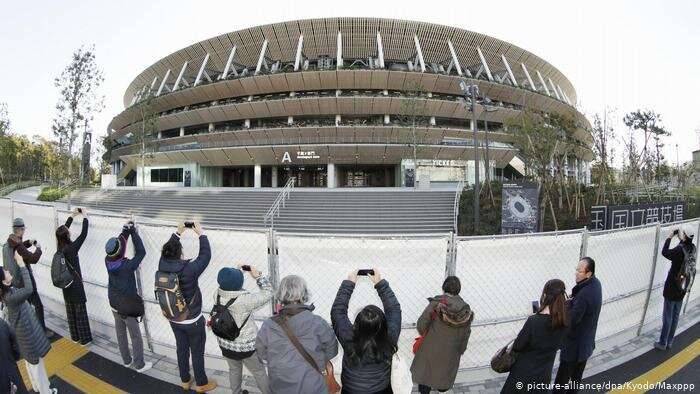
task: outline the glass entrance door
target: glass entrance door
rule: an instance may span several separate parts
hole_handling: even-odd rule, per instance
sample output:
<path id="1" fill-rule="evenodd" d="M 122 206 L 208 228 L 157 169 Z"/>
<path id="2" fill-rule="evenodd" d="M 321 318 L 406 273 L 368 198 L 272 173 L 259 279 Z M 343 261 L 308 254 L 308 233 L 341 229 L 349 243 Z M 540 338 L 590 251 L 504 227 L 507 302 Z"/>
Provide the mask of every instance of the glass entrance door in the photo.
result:
<path id="1" fill-rule="evenodd" d="M 324 165 L 308 165 L 306 166 L 288 166 L 280 167 L 280 177 L 281 179 L 280 186 L 285 185 L 289 178 L 295 178 L 295 187 L 327 187 L 327 167 Z"/>

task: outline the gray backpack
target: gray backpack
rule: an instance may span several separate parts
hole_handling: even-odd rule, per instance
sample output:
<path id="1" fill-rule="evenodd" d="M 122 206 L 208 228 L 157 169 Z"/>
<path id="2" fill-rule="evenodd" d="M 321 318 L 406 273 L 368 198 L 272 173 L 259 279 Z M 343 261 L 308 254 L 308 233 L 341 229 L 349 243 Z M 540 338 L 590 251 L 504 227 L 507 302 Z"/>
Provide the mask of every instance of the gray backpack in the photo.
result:
<path id="1" fill-rule="evenodd" d="M 54 286 L 63 289 L 65 289 L 71 286 L 75 279 L 74 275 L 74 271 L 68 262 L 63 252 L 59 250 L 53 256 L 51 267 L 51 277 Z"/>
<path id="2" fill-rule="evenodd" d="M 684 255 L 684 259 L 676 278 L 677 283 L 683 292 L 687 292 L 693 284 L 696 272 L 697 252 L 697 248 L 692 244 L 682 247 Z"/>

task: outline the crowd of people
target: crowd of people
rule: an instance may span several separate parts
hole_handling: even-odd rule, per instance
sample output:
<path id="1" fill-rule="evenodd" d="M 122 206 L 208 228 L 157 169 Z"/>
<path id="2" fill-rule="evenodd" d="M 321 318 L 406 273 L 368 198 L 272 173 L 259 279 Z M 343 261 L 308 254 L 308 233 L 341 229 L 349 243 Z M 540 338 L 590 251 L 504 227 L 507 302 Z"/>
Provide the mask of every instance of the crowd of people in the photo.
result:
<path id="1" fill-rule="evenodd" d="M 275 290 L 269 278 L 254 266 L 246 264 L 222 268 L 217 275 L 218 287 L 211 312 L 204 311 L 200 279 L 211 261 L 212 253 L 208 239 L 198 222 L 181 223 L 160 250 L 160 259 L 155 277 L 155 296 L 175 338 L 178 370 L 182 389 L 205 393 L 217 389 L 217 382 L 205 373 L 205 349 L 208 327 L 215 334 L 222 355 L 228 363 L 231 392 L 246 393 L 242 388 L 243 366 L 251 373 L 261 393 L 410 393 L 416 384 L 420 394 L 453 389 L 462 355 L 466 352 L 476 312 L 460 296 L 462 284 L 457 276 L 447 276 L 438 295 L 430 297 L 416 324 L 418 335 L 413 347 L 414 356 L 410 369 L 398 355 L 398 341 L 402 325 L 402 308 L 389 283 L 376 268 L 350 272 L 338 289 L 329 317 L 315 314 L 306 280 L 298 275 L 285 276 Z M 576 392 L 589 358 L 593 355 L 598 320 L 603 300 L 601 283 L 595 275 L 596 265 L 591 257 L 582 257 L 575 267 L 575 284 L 569 294 L 562 279 L 548 280 L 516 338 L 494 357 L 509 374 L 501 391 L 506 393 L 523 391 L 525 387 L 540 387 L 533 391 Z M 0 320 L 0 392 L 27 393 L 16 362 L 24 358 L 32 388 L 42 394 L 58 391 L 50 386 L 44 361 L 51 348 L 42 305 L 32 269 L 43 253 L 38 241 L 25 238 L 25 222 L 17 217 L 3 251 L 4 268 L 0 271 L 0 294 L 5 318 Z M 113 313 L 117 342 L 124 366 L 142 373 L 153 367 L 145 360 L 140 325 L 145 303 L 139 293 L 135 273 L 147 253 L 136 224 L 128 222 L 117 235 L 105 243 L 104 265 L 108 276 L 108 299 Z M 62 289 L 71 341 L 87 347 L 92 341 L 79 255 L 90 228 L 86 210 L 77 208 L 55 232 L 57 251 L 51 263 L 52 284 Z M 672 346 L 685 291 L 683 273 L 689 257 L 696 258 L 692 233 L 675 230 L 664 243 L 662 254 L 672 262 L 664 288 L 663 327 L 656 348 L 664 351 Z M 383 306 L 366 305 L 351 318 L 348 309 L 357 282 L 370 280 Z M 199 239 L 199 252 L 195 258 L 185 259 L 181 239 L 190 232 Z M 275 313 L 258 327 L 253 318 L 254 313 L 273 301 Z M 332 361 L 339 353 L 339 344 L 343 352 L 340 382 L 336 382 Z M 72 240 L 70 227 L 79 216 L 82 220 L 80 234 Z M 257 292 L 244 289 L 245 274 L 257 284 Z M 557 351 L 561 354 L 554 385 L 550 385 Z M 129 238 L 133 246 L 133 258 L 126 257 Z M 679 245 L 670 249 L 671 238 L 679 237 Z"/>

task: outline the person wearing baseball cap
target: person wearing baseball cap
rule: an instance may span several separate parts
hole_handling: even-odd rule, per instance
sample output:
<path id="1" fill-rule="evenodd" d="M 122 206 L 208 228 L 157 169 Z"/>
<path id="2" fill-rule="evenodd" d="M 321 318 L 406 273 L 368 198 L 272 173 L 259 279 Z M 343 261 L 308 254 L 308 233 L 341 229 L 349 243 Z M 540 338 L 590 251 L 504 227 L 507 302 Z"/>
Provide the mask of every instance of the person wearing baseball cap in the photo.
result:
<path id="1" fill-rule="evenodd" d="M 7 241 L 3 250 L 3 259 L 6 268 L 13 276 L 13 286 L 20 288 L 26 287 L 14 256 L 15 251 L 23 258 L 34 290 L 28 301 L 34 308 L 39 322 L 48 337 L 54 336 L 52 332 L 46 329 L 43 304 L 37 291 L 36 281 L 31 266 L 37 263 L 40 259 L 42 255 L 41 245 L 35 240 L 29 239 L 23 240 L 26 230 L 24 219 L 18 217 L 13 220 L 12 227 L 12 232 L 8 237 Z M 30 251 L 31 247 L 35 250 Z"/>

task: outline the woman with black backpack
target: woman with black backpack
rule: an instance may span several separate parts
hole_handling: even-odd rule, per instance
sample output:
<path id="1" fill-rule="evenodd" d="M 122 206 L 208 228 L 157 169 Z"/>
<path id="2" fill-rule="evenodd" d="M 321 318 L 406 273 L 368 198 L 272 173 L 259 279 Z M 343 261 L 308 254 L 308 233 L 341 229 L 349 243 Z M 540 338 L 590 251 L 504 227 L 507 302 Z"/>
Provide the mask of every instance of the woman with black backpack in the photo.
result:
<path id="1" fill-rule="evenodd" d="M 76 208 L 69 217 L 64 225 L 57 228 L 55 233 L 57 242 L 57 254 L 62 254 L 65 259 L 66 264 L 73 277 L 73 281 L 67 287 L 62 288 L 71 340 L 84 346 L 88 345 L 93 341 L 86 306 L 86 295 L 82 279 L 79 257 L 79 252 L 87 236 L 89 224 L 85 210 L 80 208 Z M 75 216 L 83 216 L 81 232 L 75 240 L 71 240 L 70 228 Z"/>
<path id="2" fill-rule="evenodd" d="M 144 307 L 143 300 L 137 290 L 135 272 L 146 255 L 146 250 L 133 222 L 130 222 L 123 226 L 122 232 L 118 237 L 109 239 L 105 246 L 105 263 L 108 274 L 108 297 L 114 318 L 118 345 L 124 366 L 132 368 L 142 373 L 152 368 L 152 362 L 144 362 L 143 349 L 143 343 L 138 318 L 144 316 Z M 125 257 L 128 239 L 130 235 L 135 248 L 134 257 L 130 259 Z M 132 342 L 133 354 L 130 353 L 127 335 L 127 329 Z"/>
<path id="3" fill-rule="evenodd" d="M 229 369 L 230 388 L 234 394 L 247 393 L 241 390 L 243 364 L 248 369 L 255 379 L 259 390 L 264 394 L 270 393 L 268 377 L 263 365 L 255 353 L 255 344 L 257 333 L 257 327 L 252 319 L 252 313 L 266 304 L 272 299 L 273 290 L 269 279 L 253 266 L 244 265 L 239 268 L 223 268 L 219 271 L 217 279 L 219 286 L 215 299 L 215 306 L 212 312 L 212 329 L 217 337 L 222 354 L 226 359 Z M 253 293 L 243 289 L 244 275 L 243 271 L 247 271 L 257 284 L 260 291 Z"/>

